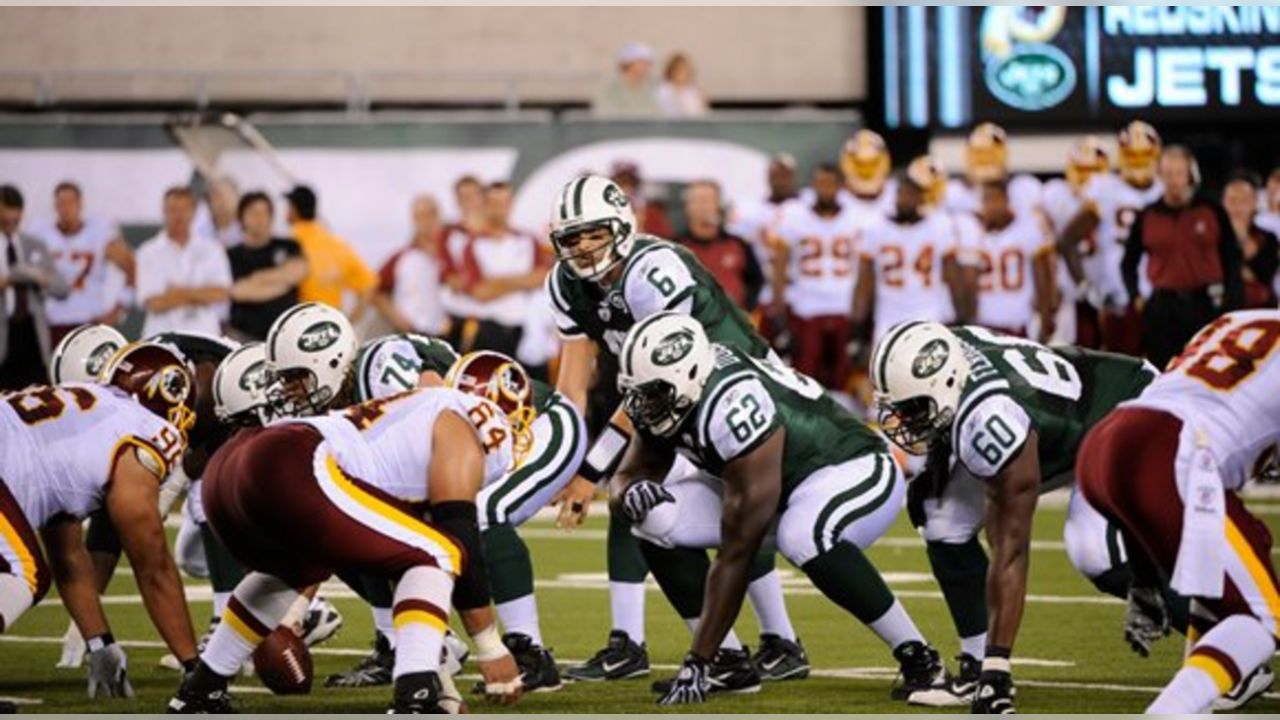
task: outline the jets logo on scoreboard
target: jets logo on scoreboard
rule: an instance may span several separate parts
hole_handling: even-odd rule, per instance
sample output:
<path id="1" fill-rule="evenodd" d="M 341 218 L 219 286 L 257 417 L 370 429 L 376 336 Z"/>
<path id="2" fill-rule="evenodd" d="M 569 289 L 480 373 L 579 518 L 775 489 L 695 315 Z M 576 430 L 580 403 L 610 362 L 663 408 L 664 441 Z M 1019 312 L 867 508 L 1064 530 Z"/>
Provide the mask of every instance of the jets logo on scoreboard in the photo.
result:
<path id="1" fill-rule="evenodd" d="M 1038 111 L 1054 107 L 1070 96 L 1076 85 L 1077 78 L 1075 66 L 1067 55 L 1050 43 L 1063 28 L 1068 10 L 1063 7 L 1033 6 L 1001 6 L 985 9 L 981 23 L 981 52 L 984 69 L 983 76 L 989 91 L 1002 102 L 1019 110 Z"/>

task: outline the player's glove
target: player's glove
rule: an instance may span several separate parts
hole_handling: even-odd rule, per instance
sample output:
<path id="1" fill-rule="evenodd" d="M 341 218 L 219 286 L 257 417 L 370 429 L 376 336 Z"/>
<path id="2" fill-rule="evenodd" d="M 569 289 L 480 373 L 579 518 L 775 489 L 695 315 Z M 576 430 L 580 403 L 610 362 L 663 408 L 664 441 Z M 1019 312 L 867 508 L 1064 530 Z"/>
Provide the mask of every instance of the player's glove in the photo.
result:
<path id="1" fill-rule="evenodd" d="M 1153 644 L 1170 633 L 1170 618 L 1163 594 L 1158 588 L 1135 587 L 1130 588 L 1124 627 L 1124 636 L 1133 651 L 1143 657 L 1148 657 Z"/>
<path id="2" fill-rule="evenodd" d="M 705 702 L 710 690 L 709 676 L 710 662 L 690 652 L 686 656 L 677 676 L 673 679 L 670 689 L 658 701 L 658 705 L 670 705 L 700 703 Z"/>
<path id="3" fill-rule="evenodd" d="M 110 635 L 91 639 L 88 644 L 90 648 L 88 656 L 88 696 L 92 699 L 102 696 L 109 697 L 134 697 L 134 692 L 127 677 L 127 656 L 123 650 Z"/>
<path id="4" fill-rule="evenodd" d="M 650 511 L 659 505 L 666 502 L 674 502 L 675 498 L 659 483 L 648 480 L 638 480 L 627 487 L 623 493 L 622 502 L 622 509 L 627 518 L 634 524 L 638 524 L 644 521 Z"/>
<path id="5" fill-rule="evenodd" d="M 997 670 L 982 670 L 971 706 L 971 714 L 1017 714 L 1013 702 L 1015 691 L 1011 673 Z"/>

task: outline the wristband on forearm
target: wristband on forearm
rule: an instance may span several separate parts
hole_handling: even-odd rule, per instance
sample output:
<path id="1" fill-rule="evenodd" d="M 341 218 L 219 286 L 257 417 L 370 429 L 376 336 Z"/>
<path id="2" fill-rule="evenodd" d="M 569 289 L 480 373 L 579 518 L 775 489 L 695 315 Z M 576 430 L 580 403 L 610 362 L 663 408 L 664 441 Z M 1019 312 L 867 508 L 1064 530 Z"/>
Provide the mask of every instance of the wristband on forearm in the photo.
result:
<path id="1" fill-rule="evenodd" d="M 999 672 L 1008 674 L 1011 673 L 1010 649 L 998 646 L 987 646 L 982 666 L 982 672 Z"/>
<path id="2" fill-rule="evenodd" d="M 592 482 L 597 483 L 611 474 L 615 470 L 630 442 L 630 436 L 617 425 L 611 423 L 606 426 L 590 449 L 579 470 L 579 475 Z"/>
<path id="3" fill-rule="evenodd" d="M 95 652 L 105 647 L 115 643 L 116 641 L 111 632 L 108 631 L 100 635 L 90 638 L 86 640 L 86 647 L 89 652 Z"/>

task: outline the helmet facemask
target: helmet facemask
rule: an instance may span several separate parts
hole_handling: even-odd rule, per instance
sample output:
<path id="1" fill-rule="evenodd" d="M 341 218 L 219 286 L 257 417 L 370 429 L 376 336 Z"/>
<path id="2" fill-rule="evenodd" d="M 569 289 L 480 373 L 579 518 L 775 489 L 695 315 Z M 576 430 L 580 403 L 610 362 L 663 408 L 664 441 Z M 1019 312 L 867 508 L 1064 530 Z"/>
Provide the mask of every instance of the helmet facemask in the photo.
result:
<path id="1" fill-rule="evenodd" d="M 675 433 L 696 404 L 696 398 L 680 397 L 672 383 L 659 379 L 655 379 L 644 383 L 627 388 L 623 400 L 623 407 L 632 423 L 662 437 L 667 437 Z"/>
<path id="2" fill-rule="evenodd" d="M 332 389 L 319 383 L 315 373 L 306 368 L 282 368 L 277 371 L 275 377 L 266 390 L 269 405 L 274 415 L 286 417 L 307 417 L 320 415 L 326 412 L 334 402 L 338 394 Z"/>
<path id="3" fill-rule="evenodd" d="M 954 418 L 954 411 L 950 408 L 939 409 L 938 404 L 933 397 L 921 396 L 896 403 L 884 401 L 880 402 L 879 419 L 881 430 L 897 446 L 912 455 L 924 455 L 933 439 L 948 429 Z"/>

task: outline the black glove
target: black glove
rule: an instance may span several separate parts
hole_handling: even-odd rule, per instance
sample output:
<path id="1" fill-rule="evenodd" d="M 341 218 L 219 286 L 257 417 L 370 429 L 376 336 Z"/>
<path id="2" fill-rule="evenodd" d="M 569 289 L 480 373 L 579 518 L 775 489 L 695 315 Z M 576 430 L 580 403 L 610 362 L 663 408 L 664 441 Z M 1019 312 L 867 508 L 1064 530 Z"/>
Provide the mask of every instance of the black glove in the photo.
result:
<path id="1" fill-rule="evenodd" d="M 686 657 L 670 688 L 658 701 L 658 705 L 670 705 L 700 703 L 705 702 L 710 691 L 709 676 L 710 662 L 690 652 Z"/>
<path id="2" fill-rule="evenodd" d="M 1015 691 L 1011 673 L 997 670 L 983 670 L 979 676 L 979 680 L 971 707 L 971 714 L 1017 714 L 1013 702 Z"/>
<path id="3" fill-rule="evenodd" d="M 652 509 L 665 502 L 674 502 L 675 498 L 659 483 L 648 480 L 639 480 L 634 482 L 625 489 L 622 498 L 622 511 L 633 524 L 641 524 Z"/>
<path id="4" fill-rule="evenodd" d="M 1124 636 L 1133 651 L 1145 658 L 1149 656 L 1151 647 L 1156 641 L 1170 634 L 1170 618 L 1163 594 L 1159 588 L 1131 587 L 1128 596 L 1128 605 L 1124 625 Z"/>

